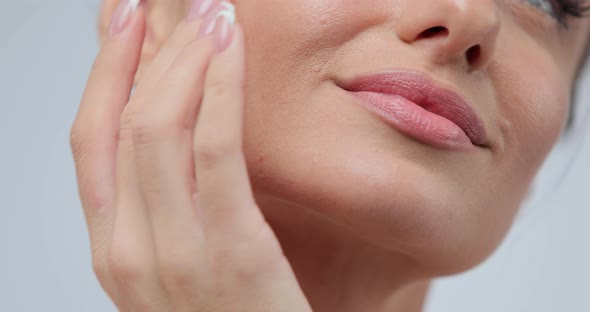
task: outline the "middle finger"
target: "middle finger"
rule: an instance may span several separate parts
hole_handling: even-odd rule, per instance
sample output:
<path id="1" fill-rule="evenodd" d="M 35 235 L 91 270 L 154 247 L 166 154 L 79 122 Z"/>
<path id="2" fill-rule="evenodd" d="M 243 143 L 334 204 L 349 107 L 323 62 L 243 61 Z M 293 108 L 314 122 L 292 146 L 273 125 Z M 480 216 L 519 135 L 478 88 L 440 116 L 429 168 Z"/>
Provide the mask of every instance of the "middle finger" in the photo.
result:
<path id="1" fill-rule="evenodd" d="M 204 20 L 200 17 L 187 19 L 178 26 L 162 55 L 157 56 L 154 65 L 148 72 L 163 74 L 158 78 L 150 75 L 148 84 L 155 83 L 147 89 L 138 88 L 136 96 L 138 100 L 130 104 L 127 114 L 134 126 L 134 144 L 139 185 L 150 217 L 156 250 L 159 272 L 172 296 L 193 297 L 188 293 L 184 294 L 191 282 L 197 278 L 193 275 L 201 235 L 193 199 L 193 195 L 196 191 L 192 157 L 192 143 L 194 124 L 203 93 L 203 82 L 214 48 L 213 40 L 208 36 L 201 38 L 196 37 L 199 29 L 219 7 L 214 7 Z M 164 60 L 171 55 L 176 55 L 171 61 Z M 180 44 L 180 37 L 184 37 L 185 44 Z M 169 66 L 164 69 L 157 66 Z"/>

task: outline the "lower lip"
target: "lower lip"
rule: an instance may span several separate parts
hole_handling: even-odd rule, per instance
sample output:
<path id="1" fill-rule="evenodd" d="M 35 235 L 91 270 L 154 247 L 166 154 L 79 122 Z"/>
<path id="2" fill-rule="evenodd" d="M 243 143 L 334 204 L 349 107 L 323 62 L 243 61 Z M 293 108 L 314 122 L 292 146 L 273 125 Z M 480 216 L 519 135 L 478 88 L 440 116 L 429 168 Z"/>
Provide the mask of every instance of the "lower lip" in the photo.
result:
<path id="1" fill-rule="evenodd" d="M 474 147 L 470 139 L 462 129 L 458 125 L 447 119 L 439 115 L 430 112 L 413 102 L 403 97 L 395 95 L 372 92 L 366 92 L 362 91 L 356 92 L 348 91 L 360 99 L 361 104 L 370 111 L 378 115 L 402 133 L 424 143 L 440 148 L 459 150 L 463 150 Z"/>

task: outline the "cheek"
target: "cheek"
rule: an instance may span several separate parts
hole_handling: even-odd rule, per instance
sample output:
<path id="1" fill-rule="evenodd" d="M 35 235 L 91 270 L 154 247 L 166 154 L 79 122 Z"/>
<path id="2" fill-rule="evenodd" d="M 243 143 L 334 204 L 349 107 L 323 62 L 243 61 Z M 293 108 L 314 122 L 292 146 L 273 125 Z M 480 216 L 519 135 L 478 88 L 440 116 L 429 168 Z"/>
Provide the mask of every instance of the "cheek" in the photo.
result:
<path id="1" fill-rule="evenodd" d="M 238 15 L 247 35 L 247 49 L 252 62 L 256 64 L 272 64 L 273 67 L 262 68 L 256 68 L 252 73 L 254 79 L 265 79 L 259 75 L 276 74 L 304 75 L 310 72 L 318 73 L 329 60 L 336 50 L 342 48 L 344 43 L 352 38 L 356 32 L 367 29 L 371 24 L 378 24 L 383 21 L 375 18 L 380 15 L 385 17 L 389 14 L 385 11 L 377 12 L 379 5 L 384 0 L 372 1 L 344 0 L 298 0 L 292 1 L 259 0 L 255 1 L 241 1 L 237 7 Z"/>
<path id="2" fill-rule="evenodd" d="M 518 172 L 520 176 L 526 179 L 532 178 L 561 135 L 567 118 L 570 99 L 570 92 L 569 79 L 563 67 L 555 62 L 549 54 L 537 52 L 530 47 L 523 46 L 521 49 L 530 53 L 520 53 L 520 57 L 514 57 L 514 53 L 499 51 L 499 62 L 495 67 L 493 73 L 494 79 L 497 83 L 498 105 L 502 118 L 505 122 L 501 124 L 506 148 L 503 158 L 507 167 L 505 172 Z"/>
<path id="3" fill-rule="evenodd" d="M 558 137 L 567 113 L 568 90 L 564 76 L 551 58 L 516 40 L 505 48 L 499 46 L 498 57 L 491 73 L 497 96 L 495 105 L 502 117 L 502 135 L 505 139 L 505 148 L 492 160 L 475 159 L 444 156 L 432 151 L 427 152 L 372 118 L 364 111 L 345 102 L 331 84 L 324 84 L 326 71 L 351 51 L 357 51 L 362 44 L 355 40 L 355 34 L 381 24 L 387 16 L 387 1 L 331 0 L 255 0 L 240 2 L 237 7 L 247 35 L 247 84 L 245 149 L 253 185 L 257 193 L 270 193 L 288 201 L 295 202 L 347 225 L 374 241 L 409 254 L 417 254 L 429 265 L 449 265 L 439 271 L 459 271 L 477 264 L 495 248 L 508 230 L 518 206 L 538 168 Z M 514 48 L 530 52 L 514 58 Z M 339 69 L 350 67 L 350 63 L 344 63 Z"/>
<path id="4" fill-rule="evenodd" d="M 490 70 L 491 78 L 495 86 L 497 98 L 496 103 L 499 115 L 499 125 L 503 142 L 491 166 L 494 170 L 487 179 L 493 184 L 493 191 L 487 194 L 489 203 L 494 203 L 493 213 L 485 217 L 500 220 L 497 225 L 496 233 L 508 231 L 510 224 L 506 222 L 512 219 L 523 201 L 540 167 L 560 137 L 567 117 L 570 98 L 569 78 L 563 67 L 554 61 L 554 57 L 532 45 L 516 44 L 509 49 L 499 48 L 496 59 Z M 514 49 L 527 52 L 513 54 Z"/>

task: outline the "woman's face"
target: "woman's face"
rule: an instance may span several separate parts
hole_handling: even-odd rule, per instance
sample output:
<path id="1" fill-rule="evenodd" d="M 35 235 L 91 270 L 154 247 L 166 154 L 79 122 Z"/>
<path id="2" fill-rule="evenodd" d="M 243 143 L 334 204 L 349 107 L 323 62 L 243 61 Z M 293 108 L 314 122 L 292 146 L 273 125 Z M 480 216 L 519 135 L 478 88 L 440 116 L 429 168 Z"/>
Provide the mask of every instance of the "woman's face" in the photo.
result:
<path id="1" fill-rule="evenodd" d="M 551 17 L 551 0 L 480 0 L 476 1 L 442 0 L 235 0 L 238 19 L 246 30 L 247 46 L 246 136 L 244 145 L 255 193 L 266 213 L 274 208 L 263 202 L 286 202 L 299 209 L 309 210 L 344 226 L 374 245 L 409 256 L 417 263 L 440 274 L 456 273 L 478 264 L 493 251 L 505 235 L 540 165 L 560 135 L 567 115 L 571 89 L 590 30 L 590 21 L 569 19 L 568 30 Z M 417 139 L 389 123 L 363 106 L 361 100 L 342 86 L 352 78 L 385 70 L 420 73 L 434 82 L 461 95 L 480 119 L 486 133 L 482 145 L 457 148 L 428 143 L 428 138 Z"/>
<path id="2" fill-rule="evenodd" d="M 236 0 L 237 13 L 248 37 L 248 75 L 245 147 L 253 182 L 258 193 L 279 198 L 348 226 L 366 239 L 388 249 L 398 251 L 443 274 L 461 271 L 479 263 L 491 253 L 506 234 L 537 170 L 560 135 L 567 117 L 571 88 L 590 30 L 588 21 L 570 19 L 567 30 L 541 9 L 553 1 L 493 0 L 466 1 L 436 0 L 303 0 L 287 1 L 265 0 Z M 359 99 L 339 86 L 353 77 L 384 70 L 408 70 L 420 73 L 463 96 L 481 120 L 486 131 L 485 146 L 464 149 L 442 148 L 424 143 L 404 134 L 359 104 Z M 465 52 L 478 45 L 480 53 Z"/>

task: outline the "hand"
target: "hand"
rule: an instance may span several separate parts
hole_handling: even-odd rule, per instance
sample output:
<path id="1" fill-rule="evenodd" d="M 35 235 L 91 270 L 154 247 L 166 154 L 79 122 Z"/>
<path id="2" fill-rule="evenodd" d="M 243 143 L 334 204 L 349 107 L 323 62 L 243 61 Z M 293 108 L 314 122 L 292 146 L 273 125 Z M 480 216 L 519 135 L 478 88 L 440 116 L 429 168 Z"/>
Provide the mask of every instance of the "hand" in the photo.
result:
<path id="1" fill-rule="evenodd" d="M 220 16 L 232 17 L 234 7 L 226 2 L 209 9 L 205 16 L 193 14 L 179 25 L 147 69 L 131 96 L 145 32 L 145 14 L 143 6 L 122 8 L 117 11 L 121 20 L 115 21 L 111 34 L 98 55 L 71 131 L 71 146 L 75 161 L 79 191 L 88 227 L 92 250 L 93 269 L 105 291 L 121 311 L 312 311 L 272 230 L 265 220 L 253 197 L 242 147 L 243 131 L 244 38 L 242 29 L 236 23 L 232 42 L 227 46 L 218 27 L 206 35 L 207 23 L 224 20 Z M 224 19 L 228 26 L 234 22 Z"/>

